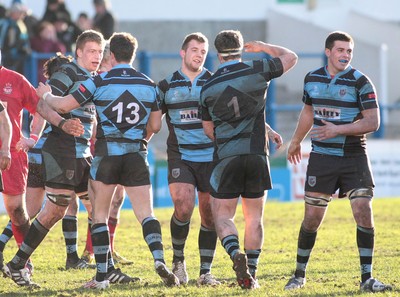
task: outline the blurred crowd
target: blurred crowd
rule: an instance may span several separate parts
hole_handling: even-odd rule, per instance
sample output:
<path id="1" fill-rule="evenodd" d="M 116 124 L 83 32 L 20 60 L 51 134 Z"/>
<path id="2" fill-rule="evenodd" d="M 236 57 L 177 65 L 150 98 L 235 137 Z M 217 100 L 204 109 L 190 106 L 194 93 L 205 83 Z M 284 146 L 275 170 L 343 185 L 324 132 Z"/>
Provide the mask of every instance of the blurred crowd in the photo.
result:
<path id="1" fill-rule="evenodd" d="M 23 0 L 13 0 L 8 8 L 0 4 L 0 45 L 2 56 L 2 65 L 18 72 L 24 75 L 25 64 L 32 52 L 45 53 L 53 53 L 57 52 L 66 53 L 74 53 L 75 47 L 75 42 L 79 34 L 85 30 L 89 29 L 93 29 L 102 33 L 105 39 L 109 38 L 115 30 L 116 25 L 114 17 L 111 11 L 109 0 L 93 0 L 93 18 L 86 12 L 81 12 L 77 18 L 73 19 L 64 0 L 47 0 L 45 12 L 41 18 L 32 14 L 32 12 Z M 43 70 L 43 63 L 48 59 L 44 59 L 38 63 L 38 80 L 44 82 Z"/>

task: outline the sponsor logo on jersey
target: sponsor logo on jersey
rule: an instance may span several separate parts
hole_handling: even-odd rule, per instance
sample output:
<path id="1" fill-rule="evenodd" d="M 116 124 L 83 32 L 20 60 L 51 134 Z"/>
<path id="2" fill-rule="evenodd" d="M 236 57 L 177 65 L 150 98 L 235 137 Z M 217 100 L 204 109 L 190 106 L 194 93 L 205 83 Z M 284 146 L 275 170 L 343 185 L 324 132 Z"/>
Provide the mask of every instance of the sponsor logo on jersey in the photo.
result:
<path id="1" fill-rule="evenodd" d="M 130 76 L 125 69 L 124 71 L 123 69 L 121 76 L 122 77 L 129 77 Z"/>
<path id="2" fill-rule="evenodd" d="M 199 119 L 198 109 L 194 109 L 192 110 L 181 110 L 180 112 L 180 116 L 181 122 L 197 122 L 201 121 Z"/>
<path id="3" fill-rule="evenodd" d="M 4 87 L 3 86 L 3 90 L 4 94 L 8 94 L 7 95 L 11 94 L 13 90 L 12 85 L 11 83 L 6 83 Z"/>
<path id="4" fill-rule="evenodd" d="M 339 120 L 341 115 L 341 110 L 337 108 L 316 107 L 315 107 L 314 110 L 314 112 L 315 118 L 320 119 L 335 119 Z"/>
<path id="5" fill-rule="evenodd" d="M 84 107 L 83 111 L 85 115 L 89 116 L 93 116 L 95 113 L 96 109 L 94 104 L 90 103 L 85 105 L 84 106 Z"/>
<path id="6" fill-rule="evenodd" d="M 316 176 L 309 176 L 308 179 L 308 183 L 310 187 L 314 187 L 316 184 Z"/>
<path id="7" fill-rule="evenodd" d="M 221 74 L 226 74 L 230 72 L 226 67 L 222 69 Z"/>
<path id="8" fill-rule="evenodd" d="M 173 168 L 171 172 L 173 178 L 178 178 L 180 175 L 180 168 Z"/>

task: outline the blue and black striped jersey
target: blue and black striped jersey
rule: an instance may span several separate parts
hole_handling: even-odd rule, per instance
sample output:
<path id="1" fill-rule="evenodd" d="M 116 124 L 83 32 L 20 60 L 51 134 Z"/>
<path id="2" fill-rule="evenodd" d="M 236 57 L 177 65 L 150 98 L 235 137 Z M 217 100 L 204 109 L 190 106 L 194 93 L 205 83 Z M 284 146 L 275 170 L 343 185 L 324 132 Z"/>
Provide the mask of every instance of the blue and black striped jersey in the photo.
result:
<path id="1" fill-rule="evenodd" d="M 122 155 L 147 149 L 145 140 L 146 134 L 146 126 L 151 112 L 160 110 L 159 103 L 159 96 L 156 86 L 152 80 L 143 74 L 137 71 L 128 64 L 119 64 L 109 71 L 89 79 L 83 82 L 76 91 L 71 94 L 82 106 L 92 101 L 95 105 L 97 113 L 97 127 L 95 149 L 95 156 L 107 156 Z"/>
<path id="2" fill-rule="evenodd" d="M 231 61 L 221 64 L 218 70 L 204 85 L 201 93 L 202 119 L 206 121 L 213 121 L 215 128 L 215 137 L 217 148 L 217 154 L 219 159 L 225 158 L 230 156 L 250 154 L 267 154 L 267 146 L 265 124 L 265 116 L 266 94 L 270 80 L 283 75 L 283 65 L 279 58 L 270 59 L 256 60 L 243 62 L 235 61 Z"/>
<path id="3" fill-rule="evenodd" d="M 78 118 L 82 122 L 85 131 L 83 135 L 75 137 L 64 132 L 59 128 L 52 125 L 47 139 L 44 144 L 42 149 L 56 155 L 64 156 L 74 158 L 85 158 L 91 156 L 90 149 L 90 145 L 89 141 L 93 134 L 93 126 L 95 118 L 95 108 L 93 102 L 88 102 L 88 103 L 74 110 L 67 114 L 61 114 L 61 116 L 67 119 L 72 118 Z M 65 96 L 71 93 L 77 89 L 81 82 L 92 76 L 91 73 L 78 65 L 74 61 L 61 66 L 59 70 L 52 75 L 49 84 L 51 86 L 53 94 L 59 96 Z"/>
<path id="4" fill-rule="evenodd" d="M 322 67 L 314 71 L 309 72 L 305 77 L 304 86 L 303 102 L 308 105 L 312 105 L 314 113 L 314 126 L 320 126 L 324 124 L 320 120 L 325 120 L 333 123 L 337 125 L 352 123 L 362 118 L 361 111 L 378 107 L 375 88 L 369 78 L 359 71 L 350 66 L 345 70 L 331 77 L 326 67 Z M 353 156 L 366 154 L 366 135 L 350 136 L 339 135 L 334 138 L 321 141 L 312 138 L 312 151 L 317 153 L 340 156 Z"/>
<path id="5" fill-rule="evenodd" d="M 199 115 L 199 109 L 200 91 L 206 80 L 210 78 L 211 74 L 207 69 L 203 69 L 201 73 L 192 82 L 180 69 L 158 83 L 162 110 L 166 115 L 166 121 L 169 131 L 169 135 L 167 141 L 167 151 L 168 159 L 180 159 L 195 162 L 209 162 L 213 160 L 214 145 L 212 141 L 205 135 Z"/>

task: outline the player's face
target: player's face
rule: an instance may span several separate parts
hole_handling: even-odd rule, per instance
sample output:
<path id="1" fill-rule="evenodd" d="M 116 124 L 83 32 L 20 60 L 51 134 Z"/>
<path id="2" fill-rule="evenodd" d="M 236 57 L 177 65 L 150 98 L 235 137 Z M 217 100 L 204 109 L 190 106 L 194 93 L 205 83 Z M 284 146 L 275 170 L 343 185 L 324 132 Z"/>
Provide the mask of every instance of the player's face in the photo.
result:
<path id="1" fill-rule="evenodd" d="M 96 42 L 92 41 L 86 43 L 82 49 L 78 49 L 77 52 L 77 61 L 80 66 L 91 72 L 97 71 L 98 68 L 102 59 L 103 53 L 103 49 L 101 45 Z"/>
<path id="2" fill-rule="evenodd" d="M 186 51 L 181 50 L 181 54 L 183 59 L 183 67 L 192 72 L 197 72 L 202 71 L 203 66 L 208 52 L 208 44 L 206 43 L 201 43 L 195 40 L 191 40 L 188 44 Z"/>
<path id="3" fill-rule="evenodd" d="M 326 49 L 325 52 L 328 59 L 328 69 L 331 75 L 335 75 L 340 72 L 346 69 L 350 64 L 353 56 L 353 52 L 354 44 L 350 42 L 342 41 L 335 41 L 332 50 Z"/>

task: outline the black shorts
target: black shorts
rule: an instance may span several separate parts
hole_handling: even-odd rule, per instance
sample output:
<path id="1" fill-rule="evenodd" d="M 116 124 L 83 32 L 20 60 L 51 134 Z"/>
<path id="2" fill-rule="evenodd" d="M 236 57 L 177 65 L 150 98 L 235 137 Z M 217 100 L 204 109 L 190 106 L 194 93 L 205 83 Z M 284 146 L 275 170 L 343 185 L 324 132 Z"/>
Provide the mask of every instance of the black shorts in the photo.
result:
<path id="1" fill-rule="evenodd" d="M 90 177 L 92 180 L 99 181 L 105 184 L 118 184 L 129 187 L 146 185 L 150 185 L 150 180 L 149 165 L 147 161 L 147 152 L 138 152 L 117 156 L 95 156 L 92 165 L 90 172 Z"/>
<path id="2" fill-rule="evenodd" d="M 247 198 L 259 198 L 264 196 L 264 191 L 272 188 L 268 158 L 263 155 L 241 155 L 225 158 L 218 161 L 212 173 L 210 181 L 212 189 L 211 195 L 216 198 L 235 198 L 241 196 Z"/>
<path id="3" fill-rule="evenodd" d="M 83 193 L 87 191 L 88 187 L 88 183 L 91 161 L 92 163 L 92 157 L 82 158 L 70 158 L 62 156 L 54 155 L 42 150 L 43 161 L 45 168 L 45 186 L 57 189 L 65 189 L 72 190 L 76 193 Z"/>
<path id="4" fill-rule="evenodd" d="M 44 170 L 44 165 L 42 164 L 33 163 L 29 163 L 28 177 L 27 180 L 27 187 L 34 188 L 43 188 L 45 187 Z"/>
<path id="5" fill-rule="evenodd" d="M 186 183 L 194 185 L 198 191 L 203 192 L 211 192 L 210 177 L 214 166 L 214 162 L 194 162 L 185 160 L 175 159 L 173 160 L 168 160 L 168 183 Z"/>
<path id="6" fill-rule="evenodd" d="M 339 189 L 339 197 L 344 197 L 349 190 L 360 188 L 374 188 L 374 183 L 370 162 L 368 156 L 364 155 L 352 157 L 346 157 L 326 155 L 315 153 L 311 153 L 309 159 L 307 170 L 305 185 L 305 192 L 314 192 L 332 195 Z"/>

